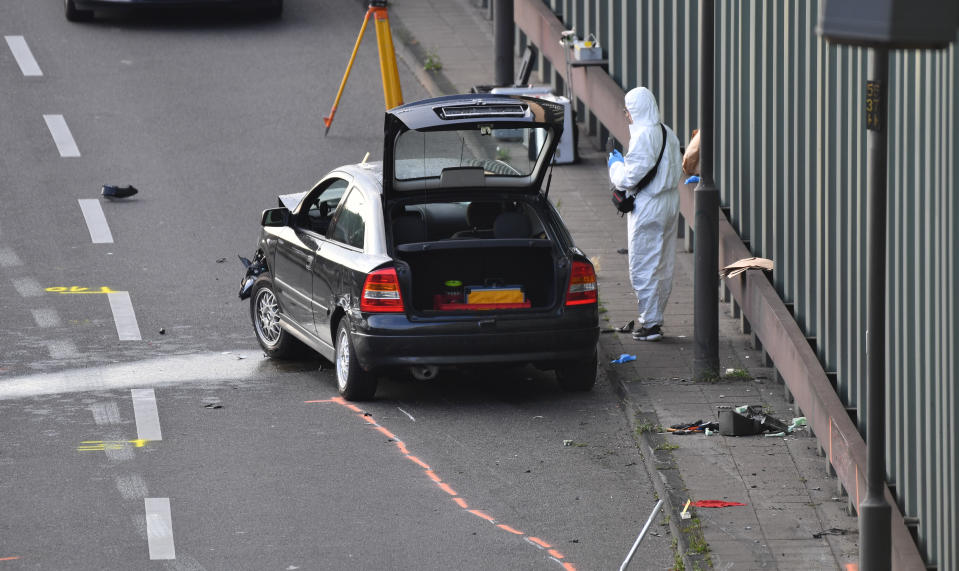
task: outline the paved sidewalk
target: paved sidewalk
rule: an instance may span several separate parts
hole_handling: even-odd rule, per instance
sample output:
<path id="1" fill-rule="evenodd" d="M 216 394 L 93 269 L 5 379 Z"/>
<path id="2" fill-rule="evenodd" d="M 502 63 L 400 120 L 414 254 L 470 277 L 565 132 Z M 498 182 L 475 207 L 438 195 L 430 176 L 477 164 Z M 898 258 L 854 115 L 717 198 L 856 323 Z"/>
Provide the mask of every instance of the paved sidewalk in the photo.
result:
<path id="1" fill-rule="evenodd" d="M 606 378 L 622 397 L 625 411 L 637 429 L 636 436 L 661 498 L 666 498 L 665 514 L 688 569 L 841 569 L 858 558 L 857 519 L 846 514 L 847 498 L 840 498 L 837 480 L 827 475 L 827 463 L 818 453 L 816 440 L 804 431 L 785 437 L 736 437 L 662 434 L 656 429 L 699 419 L 717 421 L 716 405 L 762 404 L 774 416 L 788 422 L 795 416 L 773 369 L 764 366 L 762 353 L 751 348 L 751 337 L 741 334 L 739 320 L 729 316 L 729 304 L 721 304 L 720 327 L 721 371 L 733 372 L 717 382 L 691 382 L 693 353 L 693 256 L 683 250 L 680 240 L 673 290 L 665 316 L 665 338 L 659 343 L 634 342 L 628 334 L 604 333 L 600 340 L 600 383 Z M 491 23 L 472 0 L 391 0 L 390 13 L 398 53 L 432 95 L 469 91 L 472 85 L 492 83 L 493 39 Z M 628 282 L 626 257 L 616 251 L 625 247 L 626 224 L 609 203 L 605 154 L 590 147 L 587 137 L 580 138 L 580 163 L 555 167 L 550 196 L 567 223 L 579 247 L 591 257 L 598 271 L 603 328 L 613 328 L 636 318 L 635 297 Z M 746 506 L 691 509 L 692 519 L 684 520 L 679 517 L 686 499 L 743 502 Z M 441 61 L 441 72 L 425 72 L 423 63 L 428 55 Z M 624 364 L 609 363 L 623 352 L 637 356 L 636 361 Z M 632 569 L 643 569 L 641 561 L 633 561 Z"/>

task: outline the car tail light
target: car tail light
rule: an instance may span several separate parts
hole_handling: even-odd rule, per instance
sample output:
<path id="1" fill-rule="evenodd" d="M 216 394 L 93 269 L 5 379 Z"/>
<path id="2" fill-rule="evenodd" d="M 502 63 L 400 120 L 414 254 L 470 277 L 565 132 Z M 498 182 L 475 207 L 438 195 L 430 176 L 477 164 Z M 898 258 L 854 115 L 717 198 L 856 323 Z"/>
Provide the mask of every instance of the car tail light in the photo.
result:
<path id="1" fill-rule="evenodd" d="M 367 277 L 364 283 L 360 305 L 361 312 L 404 312 L 404 306 L 395 269 L 388 268 L 371 272 Z"/>
<path id="2" fill-rule="evenodd" d="M 596 280 L 596 275 L 593 267 L 591 263 L 580 261 L 574 261 L 572 264 L 569 287 L 567 292 L 566 301 L 566 306 L 597 303 L 598 299 L 598 294 Z"/>

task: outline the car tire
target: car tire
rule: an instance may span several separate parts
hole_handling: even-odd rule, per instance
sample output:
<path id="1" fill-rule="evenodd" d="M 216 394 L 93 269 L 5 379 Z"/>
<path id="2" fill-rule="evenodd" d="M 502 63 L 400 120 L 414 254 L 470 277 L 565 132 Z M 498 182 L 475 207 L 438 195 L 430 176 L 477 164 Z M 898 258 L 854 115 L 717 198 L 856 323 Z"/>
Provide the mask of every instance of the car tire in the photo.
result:
<path id="1" fill-rule="evenodd" d="M 567 391 L 589 391 L 594 387 L 596 379 L 598 360 L 597 353 L 594 351 L 591 358 L 584 361 L 568 362 L 563 364 L 555 369 L 555 373 L 560 386 Z"/>
<path id="2" fill-rule="evenodd" d="M 64 0 L 65 16 L 68 21 L 75 22 L 83 22 L 92 20 L 94 13 L 89 10 L 81 10 L 77 9 L 74 0 Z"/>
<path id="3" fill-rule="evenodd" d="M 250 298 L 250 311 L 256 337 L 261 347 L 268 357 L 275 359 L 284 359 L 296 356 L 303 348 L 302 343 L 281 327 L 279 318 L 280 310 L 270 274 L 264 273 L 259 276 L 253 286 Z"/>
<path id="4" fill-rule="evenodd" d="M 377 386 L 377 379 L 372 373 L 362 370 L 356 357 L 352 336 L 349 330 L 348 320 L 344 318 L 340 322 L 337 329 L 334 366 L 338 392 L 346 399 L 356 401 L 373 399 Z"/>

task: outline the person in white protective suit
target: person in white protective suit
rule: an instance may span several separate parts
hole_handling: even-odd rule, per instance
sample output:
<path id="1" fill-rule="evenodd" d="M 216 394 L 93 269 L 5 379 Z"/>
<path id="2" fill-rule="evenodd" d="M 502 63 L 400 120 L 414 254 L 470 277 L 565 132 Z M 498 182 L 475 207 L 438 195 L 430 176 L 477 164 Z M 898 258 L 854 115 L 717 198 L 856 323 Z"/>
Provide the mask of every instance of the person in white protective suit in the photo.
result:
<path id="1" fill-rule="evenodd" d="M 672 286 L 678 226 L 679 198 L 678 186 L 682 170 L 682 156 L 678 139 L 669 127 L 665 127 L 665 147 L 657 103 L 652 93 L 645 87 L 631 89 L 625 96 L 625 112 L 630 132 L 629 148 L 624 158 L 617 150 L 610 154 L 608 164 L 610 180 L 614 186 L 636 196 L 633 210 L 627 214 L 628 230 L 628 256 L 630 279 L 637 298 L 639 328 L 632 333 L 634 340 L 656 341 L 662 338 L 663 315 Z M 637 192 L 634 188 L 656 164 L 663 147 L 662 157 L 652 180 Z"/>

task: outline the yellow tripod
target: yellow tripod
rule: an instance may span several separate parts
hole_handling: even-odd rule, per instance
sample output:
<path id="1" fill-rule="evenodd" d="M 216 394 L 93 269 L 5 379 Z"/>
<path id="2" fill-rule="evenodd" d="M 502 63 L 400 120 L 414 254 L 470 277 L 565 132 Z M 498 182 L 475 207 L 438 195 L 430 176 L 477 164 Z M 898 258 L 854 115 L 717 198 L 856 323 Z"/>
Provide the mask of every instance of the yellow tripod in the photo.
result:
<path id="1" fill-rule="evenodd" d="M 329 115 L 323 118 L 326 127 L 325 135 L 328 133 L 364 34 L 371 16 L 374 18 L 386 110 L 403 104 L 402 93 L 387 11 L 387 0 L 371 0 L 345 72 Z"/>

